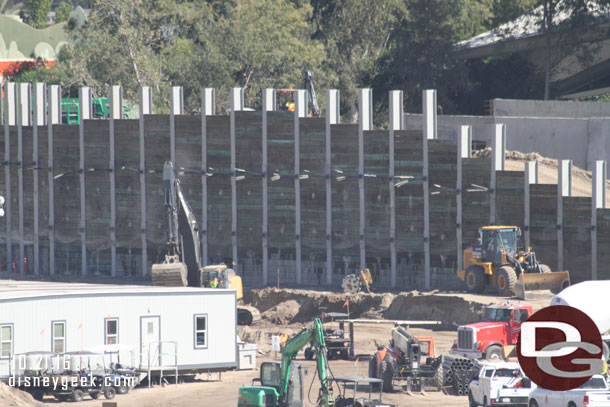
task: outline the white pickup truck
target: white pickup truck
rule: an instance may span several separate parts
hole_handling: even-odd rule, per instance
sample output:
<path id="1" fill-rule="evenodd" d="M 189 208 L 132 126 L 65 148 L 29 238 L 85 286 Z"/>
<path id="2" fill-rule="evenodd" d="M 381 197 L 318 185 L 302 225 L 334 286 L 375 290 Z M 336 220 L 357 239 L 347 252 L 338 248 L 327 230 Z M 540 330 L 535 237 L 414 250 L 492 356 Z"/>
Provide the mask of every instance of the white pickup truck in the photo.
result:
<path id="1" fill-rule="evenodd" d="M 472 381 L 469 386 L 469 403 L 470 407 L 484 406 L 527 406 L 529 393 L 535 385 L 529 379 L 525 377 L 517 362 L 490 362 L 486 363 L 482 363 L 479 376 Z"/>
<path id="2" fill-rule="evenodd" d="M 604 377 L 600 375 L 594 375 L 589 381 L 577 388 L 567 391 L 553 391 L 544 389 L 539 387 L 530 393 L 529 402 L 529 407 L 603 407 L 610 406 L 610 391 Z"/>

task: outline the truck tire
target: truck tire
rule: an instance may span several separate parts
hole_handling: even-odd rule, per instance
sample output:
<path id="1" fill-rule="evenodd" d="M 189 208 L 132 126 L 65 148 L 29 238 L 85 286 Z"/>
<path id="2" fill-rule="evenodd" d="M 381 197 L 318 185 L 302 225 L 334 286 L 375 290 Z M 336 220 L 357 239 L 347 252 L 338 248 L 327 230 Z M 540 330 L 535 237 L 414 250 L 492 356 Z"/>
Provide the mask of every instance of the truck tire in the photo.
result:
<path id="1" fill-rule="evenodd" d="M 545 264 L 540 263 L 539 266 L 540 273 L 550 273 L 552 272 L 549 266 Z"/>
<path id="2" fill-rule="evenodd" d="M 514 290 L 517 280 L 517 276 L 515 271 L 512 267 L 504 265 L 506 266 L 502 266 L 496 270 L 496 285 L 498 293 L 502 296 L 506 296 L 514 294 Z"/>
<path id="3" fill-rule="evenodd" d="M 485 351 L 485 359 L 490 360 L 503 360 L 503 354 L 502 349 L 500 346 L 496 345 L 490 345 Z"/>
<path id="4" fill-rule="evenodd" d="M 104 395 L 105 398 L 109 400 L 113 399 L 114 398 L 116 394 L 116 390 L 112 387 L 105 387 L 103 391 Z"/>
<path id="5" fill-rule="evenodd" d="M 435 373 L 435 384 L 436 386 L 440 391 L 443 387 L 444 383 L 444 371 L 442 363 L 437 367 L 437 369 Z"/>
<path id="6" fill-rule="evenodd" d="M 71 396 L 71 400 L 74 402 L 79 402 L 83 401 L 83 397 L 84 395 L 83 391 L 79 389 L 74 389 Z"/>
<path id="7" fill-rule="evenodd" d="M 471 393 L 469 393 L 468 396 L 469 403 L 469 407 L 478 407 L 478 404 L 476 404 L 473 398 Z"/>
<path id="8" fill-rule="evenodd" d="M 126 394 L 128 393 L 130 389 L 128 385 L 124 384 L 117 386 L 115 388 L 117 394 Z"/>
<path id="9" fill-rule="evenodd" d="M 486 283 L 486 278 L 482 266 L 472 265 L 466 269 L 464 281 L 468 292 L 479 293 L 484 292 Z"/>
<path id="10" fill-rule="evenodd" d="M 538 404 L 535 399 L 531 399 L 529 402 L 529 407 L 538 407 Z"/>
<path id="11" fill-rule="evenodd" d="M 393 366 L 391 362 L 387 356 L 386 359 L 381 362 L 379 372 L 379 378 L 383 380 L 383 392 L 393 392 L 393 375 L 394 371 Z"/>
<path id="12" fill-rule="evenodd" d="M 94 398 L 94 400 L 99 398 L 101 393 L 100 391 L 93 391 L 88 394 L 90 395 L 93 400 Z"/>

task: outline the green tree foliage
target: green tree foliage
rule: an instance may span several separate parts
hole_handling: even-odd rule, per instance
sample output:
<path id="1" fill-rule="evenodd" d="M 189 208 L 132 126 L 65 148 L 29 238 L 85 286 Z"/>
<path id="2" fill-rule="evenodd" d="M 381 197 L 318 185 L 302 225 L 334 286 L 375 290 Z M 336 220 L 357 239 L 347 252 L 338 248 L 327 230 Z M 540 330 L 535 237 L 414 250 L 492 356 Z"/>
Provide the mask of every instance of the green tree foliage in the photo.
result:
<path id="1" fill-rule="evenodd" d="M 34 28 L 41 29 L 46 27 L 49 19 L 49 14 L 51 10 L 52 0 L 25 0 L 23 8 L 21 15 L 22 19 L 28 24 L 32 25 Z"/>
<path id="2" fill-rule="evenodd" d="M 60 23 L 69 20 L 72 12 L 72 4 L 68 1 L 63 1 L 55 10 L 56 14 L 55 21 L 56 23 Z"/>

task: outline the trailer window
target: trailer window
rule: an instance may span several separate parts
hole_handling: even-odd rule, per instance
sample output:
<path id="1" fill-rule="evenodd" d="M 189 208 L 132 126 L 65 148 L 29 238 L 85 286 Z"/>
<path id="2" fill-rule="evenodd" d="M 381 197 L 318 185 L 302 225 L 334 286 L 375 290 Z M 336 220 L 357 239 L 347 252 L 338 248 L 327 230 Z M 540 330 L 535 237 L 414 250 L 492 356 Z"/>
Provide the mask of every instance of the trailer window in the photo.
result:
<path id="1" fill-rule="evenodd" d="M 489 369 L 485 371 L 485 377 L 492 377 L 493 373 L 494 373 L 494 369 Z"/>
<path id="2" fill-rule="evenodd" d="M 110 318 L 106 319 L 105 328 L 105 344 L 118 344 L 118 318 Z"/>
<path id="3" fill-rule="evenodd" d="M 0 325 L 0 357 L 10 357 L 13 352 L 13 325 Z"/>
<path id="4" fill-rule="evenodd" d="M 203 348 L 207 347 L 207 331 L 208 333 L 207 326 L 208 328 L 207 319 L 207 315 L 194 315 L 194 322 L 195 348 Z"/>
<path id="5" fill-rule="evenodd" d="M 66 337 L 65 332 L 65 322 L 52 322 L 52 351 L 55 353 L 65 353 L 65 341 Z"/>

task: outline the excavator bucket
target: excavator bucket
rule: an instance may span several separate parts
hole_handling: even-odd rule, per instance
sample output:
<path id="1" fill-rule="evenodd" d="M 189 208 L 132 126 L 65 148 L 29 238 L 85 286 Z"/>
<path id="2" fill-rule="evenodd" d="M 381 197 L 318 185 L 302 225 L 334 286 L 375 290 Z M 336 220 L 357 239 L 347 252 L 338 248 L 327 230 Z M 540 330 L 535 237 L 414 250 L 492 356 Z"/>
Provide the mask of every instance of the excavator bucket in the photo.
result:
<path id="1" fill-rule="evenodd" d="M 187 277 L 187 265 L 181 262 L 174 262 L 170 263 L 152 264 L 152 280 L 153 286 L 183 287 L 188 286 Z"/>
<path id="2" fill-rule="evenodd" d="M 532 295 L 534 291 L 549 290 L 555 294 L 559 292 L 570 285 L 570 276 L 568 271 L 560 271 L 562 272 L 540 273 L 521 273 L 515 286 L 515 296 L 524 300 L 531 299 Z"/>

